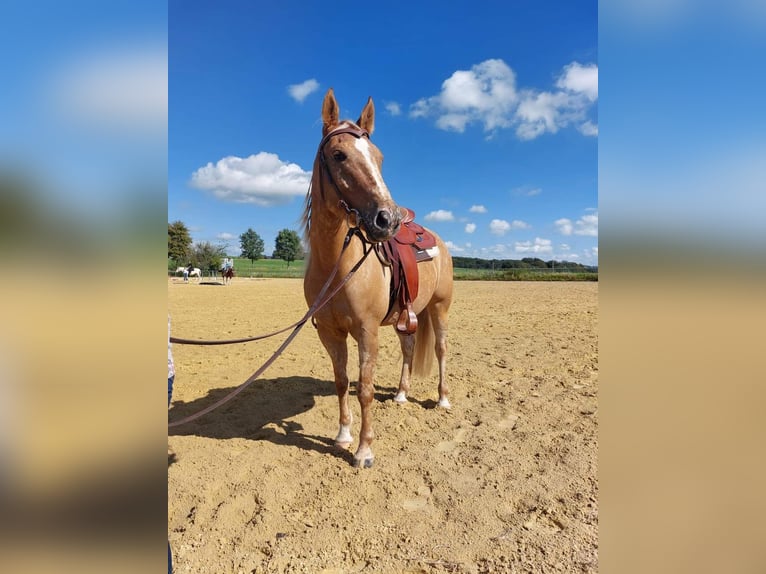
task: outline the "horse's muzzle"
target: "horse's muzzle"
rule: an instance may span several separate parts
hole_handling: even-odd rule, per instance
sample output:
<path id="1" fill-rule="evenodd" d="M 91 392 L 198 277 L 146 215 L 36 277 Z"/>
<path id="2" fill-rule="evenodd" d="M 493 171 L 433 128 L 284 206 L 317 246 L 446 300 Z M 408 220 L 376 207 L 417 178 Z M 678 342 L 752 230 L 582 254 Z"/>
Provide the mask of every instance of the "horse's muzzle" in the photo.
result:
<path id="1" fill-rule="evenodd" d="M 385 241 L 391 238 L 399 229 L 401 222 L 401 214 L 398 208 L 393 209 L 385 207 L 379 210 L 368 224 L 368 234 L 370 238 L 376 241 Z"/>

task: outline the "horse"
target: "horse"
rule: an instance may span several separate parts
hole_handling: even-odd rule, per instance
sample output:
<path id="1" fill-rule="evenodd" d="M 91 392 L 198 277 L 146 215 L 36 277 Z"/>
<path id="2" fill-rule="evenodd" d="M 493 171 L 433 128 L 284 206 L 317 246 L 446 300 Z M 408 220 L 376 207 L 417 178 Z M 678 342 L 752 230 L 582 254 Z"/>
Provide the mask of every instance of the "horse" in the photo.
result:
<path id="1" fill-rule="evenodd" d="M 328 278 L 336 270 L 331 289 L 342 283 L 346 275 L 358 264 L 368 249 L 374 249 L 377 256 L 364 259 L 355 274 L 313 318 L 318 335 L 331 360 L 339 406 L 339 430 L 334 442 L 337 448 L 348 449 L 353 441 L 351 433 L 352 415 L 349 409 L 349 381 L 347 373 L 347 338 L 350 334 L 358 345 L 359 369 L 357 392 L 362 417 L 358 448 L 353 456 L 353 465 L 359 469 L 373 466 L 374 456 L 371 446 L 374 436 L 372 425 L 373 379 L 378 353 L 379 326 L 395 325 L 397 315 L 401 310 L 398 302 L 392 305 L 391 288 L 392 270 L 378 248 L 399 231 L 405 210 L 395 203 L 381 173 L 382 153 L 369 139 L 373 132 L 375 111 L 372 97 L 368 99 L 357 122 L 339 119 L 339 107 L 331 87 L 324 97 L 322 108 L 322 137 L 314 162 L 311 182 L 306 198 L 302 220 L 310 251 L 304 278 L 304 295 L 309 306 L 316 300 Z M 419 289 L 412 306 L 419 326 L 414 334 L 398 332 L 403 358 L 398 390 L 393 400 L 400 404 L 407 402 L 411 376 L 429 376 L 435 352 L 438 362 L 438 407 L 450 409 L 446 371 L 448 317 L 453 285 L 452 260 L 446 244 L 432 231 L 439 252 L 431 260 L 418 263 Z M 359 231 L 346 243 L 348 229 L 354 227 Z"/>
<path id="2" fill-rule="evenodd" d="M 201 269 L 195 267 L 188 273 L 188 277 L 198 277 L 201 282 L 202 274 Z M 181 266 L 176 269 L 175 274 L 182 273 L 189 268 Z"/>
<path id="3" fill-rule="evenodd" d="M 231 281 L 231 280 L 235 275 L 233 267 L 225 267 L 220 269 L 224 283 L 224 285 L 228 285 Z"/>

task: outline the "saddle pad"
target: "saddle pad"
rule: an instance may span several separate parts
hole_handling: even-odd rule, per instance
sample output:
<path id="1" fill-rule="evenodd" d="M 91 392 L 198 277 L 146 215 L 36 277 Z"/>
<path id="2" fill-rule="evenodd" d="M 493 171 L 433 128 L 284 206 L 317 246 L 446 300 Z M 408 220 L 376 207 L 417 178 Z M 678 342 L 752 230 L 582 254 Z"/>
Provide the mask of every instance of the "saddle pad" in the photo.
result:
<path id="1" fill-rule="evenodd" d="M 421 249 L 416 249 L 415 252 L 416 260 L 418 263 L 431 260 L 440 253 L 437 245 L 433 247 L 428 249 L 419 250 Z"/>

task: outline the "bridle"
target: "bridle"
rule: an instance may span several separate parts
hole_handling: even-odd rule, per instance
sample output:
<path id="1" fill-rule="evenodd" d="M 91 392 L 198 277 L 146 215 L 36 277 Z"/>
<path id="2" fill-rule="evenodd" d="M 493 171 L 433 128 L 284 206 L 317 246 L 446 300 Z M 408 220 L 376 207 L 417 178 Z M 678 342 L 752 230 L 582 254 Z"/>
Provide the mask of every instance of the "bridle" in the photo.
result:
<path id="1" fill-rule="evenodd" d="M 334 130 L 325 135 L 319 144 L 317 154 L 319 158 L 321 173 L 326 175 L 333 187 L 339 199 L 339 206 L 347 213 L 347 222 L 350 228 L 355 227 L 359 227 L 362 220 L 359 211 L 351 206 L 350 202 L 346 199 L 335 181 L 328 167 L 324 151 L 325 146 L 331 137 L 343 134 L 350 134 L 358 139 L 365 138 L 369 139 L 369 134 L 367 130 L 364 130 L 353 125 L 349 125 Z M 324 199 L 324 190 L 321 184 L 321 176 L 320 178 L 320 194 Z M 363 237 L 360 232 L 360 238 L 367 243 L 374 243 Z M 356 220 L 352 223 L 351 220 L 352 214 Z"/>

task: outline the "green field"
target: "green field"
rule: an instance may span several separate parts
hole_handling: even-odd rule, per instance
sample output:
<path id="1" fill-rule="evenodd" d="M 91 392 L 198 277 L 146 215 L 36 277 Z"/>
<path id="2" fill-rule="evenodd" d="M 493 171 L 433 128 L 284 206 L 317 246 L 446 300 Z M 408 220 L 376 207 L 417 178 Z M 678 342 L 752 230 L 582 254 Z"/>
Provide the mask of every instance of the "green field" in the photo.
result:
<path id="1" fill-rule="evenodd" d="M 454 268 L 454 280 L 485 281 L 598 281 L 598 273 L 574 272 L 562 272 L 550 270 L 530 269 L 509 269 L 501 270 Z M 288 266 L 285 261 L 276 259 L 261 259 L 251 263 L 249 259 L 239 258 L 234 258 L 234 269 L 237 277 L 252 278 L 303 278 L 305 266 L 305 260 L 294 261 Z"/>
<path id="2" fill-rule="evenodd" d="M 305 260 L 299 260 L 291 262 L 288 266 L 285 261 L 278 259 L 261 259 L 251 263 L 250 259 L 240 258 L 234 258 L 234 268 L 236 276 L 241 277 L 251 277 L 255 278 L 272 277 L 293 277 L 302 278 L 304 274 Z"/>
<path id="3" fill-rule="evenodd" d="M 455 280 L 482 281 L 598 281 L 598 273 L 592 272 L 571 272 L 548 269 L 530 269 L 522 268 L 498 270 L 482 269 L 454 268 L 453 275 Z"/>

